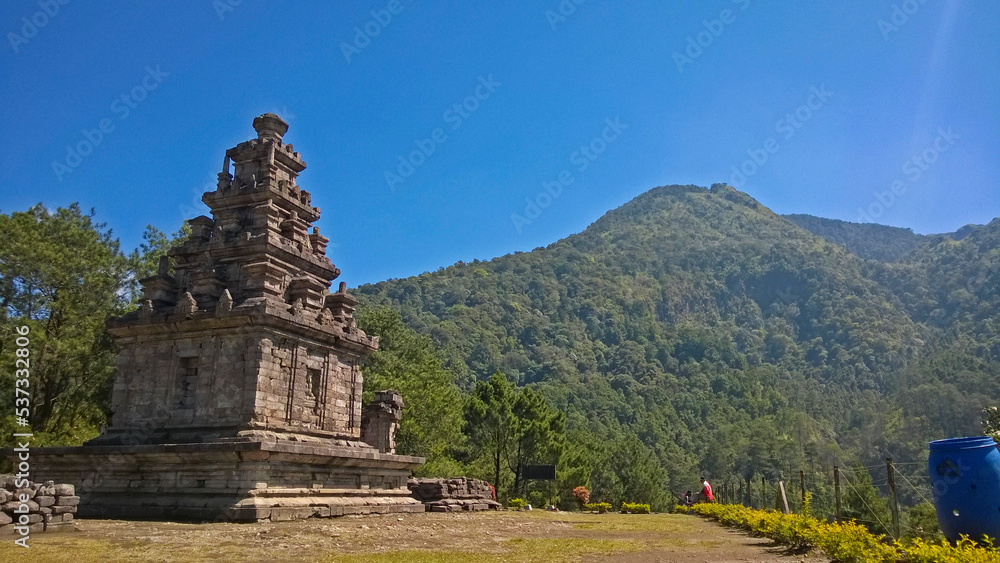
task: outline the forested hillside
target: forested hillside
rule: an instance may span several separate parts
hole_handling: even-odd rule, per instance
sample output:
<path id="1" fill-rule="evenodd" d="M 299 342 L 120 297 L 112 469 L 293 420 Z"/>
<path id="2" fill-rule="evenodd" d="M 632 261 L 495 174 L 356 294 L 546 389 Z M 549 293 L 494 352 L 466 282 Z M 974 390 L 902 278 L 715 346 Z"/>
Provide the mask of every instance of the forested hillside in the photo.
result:
<path id="1" fill-rule="evenodd" d="M 567 428 L 604 440 L 632 437 L 655 456 L 674 490 L 689 488 L 699 474 L 773 477 L 806 468 L 822 472 L 835 463 L 878 463 L 888 454 L 907 464 L 921 461 L 928 439 L 980 433 L 980 410 L 1000 397 L 1000 318 L 997 314 L 1000 220 L 961 239 L 918 236 L 907 230 L 776 215 L 749 196 L 721 184 L 708 189 L 692 186 L 659 187 L 608 213 L 582 232 L 531 252 L 508 255 L 486 262 L 460 263 L 434 272 L 357 288 L 363 303 L 396 308 L 408 326 L 431 337 L 466 390 L 499 370 L 520 385 L 532 386 L 567 414 Z"/>
<path id="2" fill-rule="evenodd" d="M 894 262 L 927 241 L 930 237 L 914 233 L 911 229 L 907 229 L 870 223 L 855 223 L 800 214 L 784 215 L 784 217 L 806 230 L 836 244 L 844 245 L 849 251 L 862 258 L 887 262 Z"/>

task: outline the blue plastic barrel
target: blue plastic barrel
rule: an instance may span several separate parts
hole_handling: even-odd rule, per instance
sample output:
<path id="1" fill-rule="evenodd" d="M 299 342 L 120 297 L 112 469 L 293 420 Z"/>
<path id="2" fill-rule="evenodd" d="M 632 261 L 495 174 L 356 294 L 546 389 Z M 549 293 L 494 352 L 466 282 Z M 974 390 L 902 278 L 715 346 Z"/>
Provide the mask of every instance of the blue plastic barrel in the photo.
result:
<path id="1" fill-rule="evenodd" d="M 937 517 L 942 532 L 949 541 L 956 542 L 964 534 L 975 540 L 980 540 L 985 535 L 1000 539 L 1000 451 L 992 437 L 965 437 L 932 441 L 929 445 L 928 469 L 932 484 Z"/>

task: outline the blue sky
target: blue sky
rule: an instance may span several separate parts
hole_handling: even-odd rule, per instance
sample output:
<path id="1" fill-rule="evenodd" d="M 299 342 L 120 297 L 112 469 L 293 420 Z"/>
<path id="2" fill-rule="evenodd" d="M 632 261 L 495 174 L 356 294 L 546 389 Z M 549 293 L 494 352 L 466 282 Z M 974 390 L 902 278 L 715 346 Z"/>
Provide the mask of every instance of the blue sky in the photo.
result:
<path id="1" fill-rule="evenodd" d="M 274 111 L 291 123 L 286 138 L 309 164 L 299 181 L 325 213 L 319 224 L 332 241 L 328 253 L 350 285 L 412 275 L 453 263 L 530 250 L 586 228 L 603 213 L 658 185 L 732 183 L 779 213 L 804 213 L 853 221 L 869 220 L 935 234 L 1000 216 L 1000 3 L 907 0 L 766 3 L 753 0 L 691 2 L 535 1 L 511 3 L 458 1 L 268 2 L 230 0 L 170 2 L 5 1 L 0 8 L 3 134 L 0 138 L 0 212 L 20 211 L 39 201 L 52 208 L 78 202 L 112 227 L 126 249 L 136 246 L 147 223 L 172 232 L 187 218 L 206 212 L 199 195 L 213 184 L 226 149 L 253 136 L 252 117 Z M 66 148 L 83 146 L 78 158 Z"/>

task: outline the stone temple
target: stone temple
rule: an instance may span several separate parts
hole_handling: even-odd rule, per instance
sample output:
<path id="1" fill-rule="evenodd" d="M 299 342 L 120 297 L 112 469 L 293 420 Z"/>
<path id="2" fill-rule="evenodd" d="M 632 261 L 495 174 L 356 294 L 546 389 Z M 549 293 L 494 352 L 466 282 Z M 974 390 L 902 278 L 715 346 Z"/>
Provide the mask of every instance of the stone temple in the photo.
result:
<path id="1" fill-rule="evenodd" d="M 335 293 L 328 289 L 340 272 L 325 254 L 328 241 L 313 224 L 321 214 L 295 180 L 307 165 L 283 139 L 289 125 L 275 114 L 263 114 L 252 121 L 258 136 L 226 151 L 216 190 L 202 196 L 213 216 L 190 219 L 190 237 L 161 261 L 157 275 L 141 280 L 144 293 L 139 309 L 106 323 L 120 350 L 112 397 L 112 416 L 102 434 L 82 447 L 34 448 L 31 453 L 35 478 L 76 484 L 81 497 L 80 516 L 252 521 L 377 512 L 422 512 L 424 505 L 410 496 L 406 478 L 424 459 L 395 454 L 394 438 L 404 403 L 397 393 L 383 390 L 362 410 L 362 361 L 378 347 L 378 339 L 357 328 L 353 315 L 356 300 L 342 282 Z"/>

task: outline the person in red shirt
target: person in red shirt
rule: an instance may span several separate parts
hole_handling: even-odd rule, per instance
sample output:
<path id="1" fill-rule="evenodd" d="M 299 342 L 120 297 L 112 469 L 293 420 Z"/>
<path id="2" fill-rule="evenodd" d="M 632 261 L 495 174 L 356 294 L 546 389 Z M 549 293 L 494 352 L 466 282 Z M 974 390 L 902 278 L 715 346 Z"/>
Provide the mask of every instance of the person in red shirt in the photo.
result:
<path id="1" fill-rule="evenodd" d="M 714 502 L 714 498 L 711 486 L 707 480 L 703 477 L 701 477 L 702 488 L 701 493 L 702 498 L 704 502 L 710 503 Z"/>

